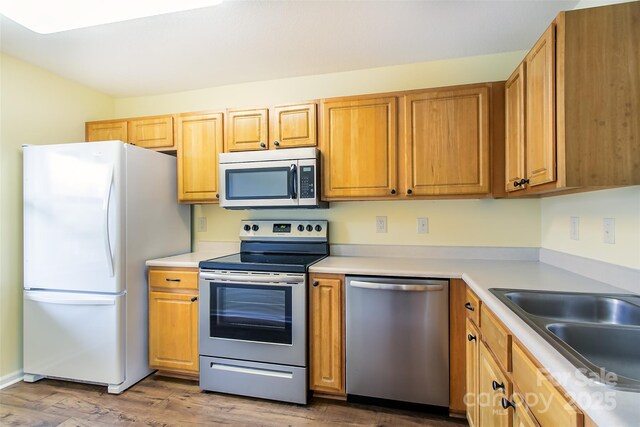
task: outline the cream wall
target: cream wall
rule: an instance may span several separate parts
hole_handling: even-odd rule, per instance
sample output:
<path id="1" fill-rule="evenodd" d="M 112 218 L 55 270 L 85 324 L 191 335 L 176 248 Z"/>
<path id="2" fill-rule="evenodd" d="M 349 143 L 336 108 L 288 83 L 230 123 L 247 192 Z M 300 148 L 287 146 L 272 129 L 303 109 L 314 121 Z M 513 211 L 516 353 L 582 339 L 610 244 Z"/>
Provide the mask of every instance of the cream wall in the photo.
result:
<path id="1" fill-rule="evenodd" d="M 6 55 L 0 55 L 0 199 L 1 203 L 0 210 L 0 384 L 22 370 L 22 154 L 21 145 L 84 141 L 84 121 L 113 116 L 114 103 L 112 98 Z"/>
<path id="2" fill-rule="evenodd" d="M 205 217 L 208 225 L 207 232 L 194 232 L 194 244 L 202 240 L 236 241 L 239 228 L 239 221 L 244 218 L 312 218 L 331 220 L 331 242 L 336 243 L 369 244 L 403 244 L 537 247 L 540 243 L 539 200 L 504 201 L 496 200 L 456 200 L 452 201 L 369 202 L 348 202 L 332 203 L 330 210 L 304 211 L 227 211 L 215 206 L 206 205 L 194 207 L 194 218 Z M 505 80 L 525 55 L 525 51 L 336 73 L 241 84 L 157 96 L 117 99 L 115 103 L 116 116 L 121 117 L 236 107 L 267 106 L 296 101 L 346 95 L 372 93 L 500 80 Z M 388 216 L 388 234 L 375 233 L 374 222 L 376 215 Z M 416 221 L 418 217 L 429 217 L 430 233 L 416 234 Z"/>
<path id="3" fill-rule="evenodd" d="M 640 269 L 640 186 L 629 187 L 541 199 L 541 247 L 633 268 Z M 615 218 L 615 244 L 603 243 L 603 218 Z M 570 240 L 570 219 L 573 215 L 579 217 L 579 240 Z"/>

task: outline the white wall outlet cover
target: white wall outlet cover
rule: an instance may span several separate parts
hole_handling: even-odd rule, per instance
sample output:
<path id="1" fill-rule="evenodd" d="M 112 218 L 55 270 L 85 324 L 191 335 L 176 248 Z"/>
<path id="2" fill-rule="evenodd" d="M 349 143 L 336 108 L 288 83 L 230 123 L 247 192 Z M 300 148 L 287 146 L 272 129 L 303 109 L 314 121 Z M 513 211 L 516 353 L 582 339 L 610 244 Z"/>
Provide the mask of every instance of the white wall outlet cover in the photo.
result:
<path id="1" fill-rule="evenodd" d="M 205 217 L 198 217 L 197 220 L 197 232 L 206 232 L 207 230 L 207 218 Z"/>
<path id="2" fill-rule="evenodd" d="M 580 218 L 576 216 L 572 216 L 571 218 L 570 216 L 570 239 L 575 240 L 579 240 L 579 234 Z"/>
<path id="3" fill-rule="evenodd" d="M 429 227 L 428 218 L 424 217 L 419 217 L 421 218 L 417 218 L 417 233 L 422 234 L 427 234 L 429 231 Z"/>
<path id="4" fill-rule="evenodd" d="M 603 242 L 609 244 L 615 244 L 615 218 L 603 218 Z"/>
<path id="5" fill-rule="evenodd" d="M 387 231 L 387 217 L 385 216 L 376 216 L 376 232 L 379 233 L 386 233 Z"/>

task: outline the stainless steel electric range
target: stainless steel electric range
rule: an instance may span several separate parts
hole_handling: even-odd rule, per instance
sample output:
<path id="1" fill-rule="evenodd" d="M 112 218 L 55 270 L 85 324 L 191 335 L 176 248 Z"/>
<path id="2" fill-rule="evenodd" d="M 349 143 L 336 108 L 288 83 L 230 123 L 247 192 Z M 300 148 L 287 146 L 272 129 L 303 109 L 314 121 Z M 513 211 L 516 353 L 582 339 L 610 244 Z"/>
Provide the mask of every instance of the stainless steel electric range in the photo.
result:
<path id="1" fill-rule="evenodd" d="M 200 362 L 200 389 L 306 404 L 307 400 L 307 275 L 308 267 L 329 254 L 327 220 L 302 221 L 247 221 L 242 221 L 240 233 L 241 253 L 200 262 L 199 299 L 200 303 L 199 336 Z"/>

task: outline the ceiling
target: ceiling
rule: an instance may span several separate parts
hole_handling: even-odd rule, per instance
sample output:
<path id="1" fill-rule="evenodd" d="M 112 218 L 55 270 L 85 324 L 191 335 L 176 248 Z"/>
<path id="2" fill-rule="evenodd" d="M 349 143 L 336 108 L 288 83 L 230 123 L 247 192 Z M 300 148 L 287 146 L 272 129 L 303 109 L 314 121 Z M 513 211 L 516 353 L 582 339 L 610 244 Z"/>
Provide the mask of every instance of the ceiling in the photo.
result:
<path id="1" fill-rule="evenodd" d="M 35 33 L 4 17 L 0 19 L 1 51 L 116 97 L 140 96 L 196 89 L 237 83 L 343 71 L 526 49 L 530 48 L 559 11 L 573 9 L 578 1 L 503 1 L 360 1 L 356 0 L 344 1 L 269 0 L 257 1 L 226 0 L 218 6 L 45 35 Z"/>

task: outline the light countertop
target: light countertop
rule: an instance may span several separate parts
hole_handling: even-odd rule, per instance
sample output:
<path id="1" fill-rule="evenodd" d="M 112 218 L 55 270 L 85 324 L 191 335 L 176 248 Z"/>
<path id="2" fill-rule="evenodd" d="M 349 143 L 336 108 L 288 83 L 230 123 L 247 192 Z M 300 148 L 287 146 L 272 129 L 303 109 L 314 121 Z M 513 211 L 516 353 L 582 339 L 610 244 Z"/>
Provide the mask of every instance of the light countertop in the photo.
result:
<path id="1" fill-rule="evenodd" d="M 601 426 L 637 425 L 640 415 L 640 393 L 620 391 L 590 381 L 583 375 L 565 358 L 520 318 L 490 292 L 489 288 L 507 288 L 605 293 L 630 293 L 625 290 L 536 261 L 511 261 L 399 258 L 363 257 L 341 257 L 331 256 L 311 266 L 310 271 L 316 273 L 330 273 L 356 275 L 401 276 L 444 278 L 462 278 L 478 296 L 508 327 L 514 335 L 565 389 L 591 419 Z"/>
<path id="2" fill-rule="evenodd" d="M 198 268 L 199 262 L 213 258 L 225 256 L 239 252 L 239 243 L 231 242 L 204 242 L 204 244 L 201 243 L 197 250 L 193 252 L 167 257 L 149 260 L 146 261 L 146 266 L 151 267 L 163 267 Z"/>

